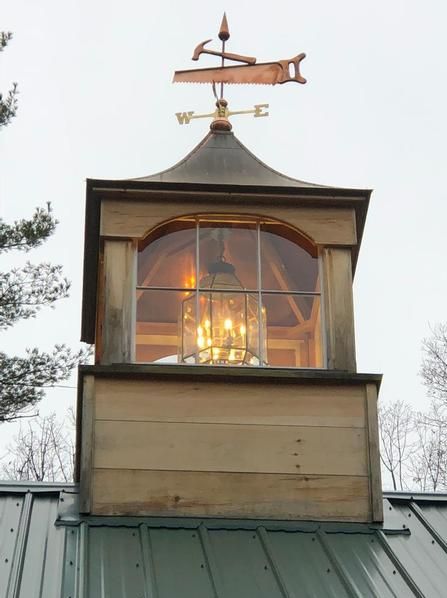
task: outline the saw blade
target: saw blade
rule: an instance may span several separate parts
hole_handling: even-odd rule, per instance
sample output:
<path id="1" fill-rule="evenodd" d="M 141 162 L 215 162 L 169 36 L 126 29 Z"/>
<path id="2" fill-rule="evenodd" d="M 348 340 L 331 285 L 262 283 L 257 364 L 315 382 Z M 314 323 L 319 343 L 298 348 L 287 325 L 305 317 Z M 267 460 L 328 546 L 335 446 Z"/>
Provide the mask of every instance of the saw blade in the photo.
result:
<path id="1" fill-rule="evenodd" d="M 249 65 L 238 65 L 225 67 L 221 67 L 175 71 L 172 82 L 201 83 L 251 84 L 270 85 L 281 84 L 290 81 L 301 83 L 307 82 L 299 73 L 299 63 L 305 56 L 305 54 L 301 54 L 289 60 Z"/>

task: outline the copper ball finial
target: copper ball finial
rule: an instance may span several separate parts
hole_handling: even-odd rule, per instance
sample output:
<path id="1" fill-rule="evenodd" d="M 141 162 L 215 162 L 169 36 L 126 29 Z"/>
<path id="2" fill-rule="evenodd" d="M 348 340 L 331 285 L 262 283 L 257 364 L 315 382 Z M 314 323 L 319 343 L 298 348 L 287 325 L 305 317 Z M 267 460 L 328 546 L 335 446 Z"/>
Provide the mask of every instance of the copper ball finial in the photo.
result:
<path id="1" fill-rule="evenodd" d="M 224 13 L 219 31 L 218 36 L 221 41 L 226 41 L 230 38 L 230 34 L 227 20 L 226 13 Z"/>
<path id="2" fill-rule="evenodd" d="M 232 125 L 228 119 L 222 119 L 218 118 L 213 121 L 212 122 L 210 126 L 210 130 L 215 132 L 218 131 L 231 131 L 232 129 Z"/>

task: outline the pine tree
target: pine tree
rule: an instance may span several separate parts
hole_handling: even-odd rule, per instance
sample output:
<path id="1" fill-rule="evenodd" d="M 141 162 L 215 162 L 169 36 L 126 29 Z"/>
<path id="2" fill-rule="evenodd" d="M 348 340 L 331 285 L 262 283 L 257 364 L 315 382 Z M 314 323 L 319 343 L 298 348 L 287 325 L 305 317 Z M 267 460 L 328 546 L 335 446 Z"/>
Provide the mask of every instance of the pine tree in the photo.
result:
<path id="1" fill-rule="evenodd" d="M 24 357 L 10 356 L 0 350 L 0 422 L 11 421 L 45 397 L 45 389 L 67 379 L 75 366 L 87 356 L 88 350 L 73 351 L 64 345 L 56 345 L 50 353 L 43 352 L 36 348 L 27 349 Z M 34 264 L 27 262 L 23 267 L 0 273 L 0 331 L 8 329 L 20 320 L 35 317 L 43 306 L 52 306 L 57 300 L 68 296 L 70 284 L 63 275 L 61 266 L 47 263 Z M 22 219 L 8 225 L 0 218 L 0 255 L 12 251 L 27 252 L 39 246 L 54 233 L 57 223 L 48 204 L 46 208 L 37 208 L 30 219 Z M 7 125 L 16 114 L 17 108 L 17 87 L 15 83 L 4 101 L 0 94 L 0 128 Z M 13 36 L 9 33 L 0 33 L 0 52 L 4 49 Z"/>

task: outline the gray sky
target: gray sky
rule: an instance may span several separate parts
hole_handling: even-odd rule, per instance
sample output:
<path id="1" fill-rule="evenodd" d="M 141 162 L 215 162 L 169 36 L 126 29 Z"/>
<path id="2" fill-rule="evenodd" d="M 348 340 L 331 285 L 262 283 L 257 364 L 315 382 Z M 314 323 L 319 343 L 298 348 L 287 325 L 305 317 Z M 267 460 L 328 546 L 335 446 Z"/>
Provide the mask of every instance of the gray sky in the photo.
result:
<path id="1" fill-rule="evenodd" d="M 384 373 L 381 400 L 405 399 L 422 409 L 427 402 L 419 377 L 422 338 L 430 334 L 430 325 L 446 320 L 447 279 L 445 248 L 447 205 L 444 186 L 447 92 L 445 72 L 447 8 L 445 2 L 434 0 L 423 3 L 410 0 L 279 1 L 270 3 L 228 0 L 225 4 L 232 36 L 227 50 L 257 56 L 259 61 L 289 58 L 302 51 L 308 53 L 301 69 L 308 85 L 229 87 L 226 95 L 232 109 L 248 108 L 257 103 L 270 103 L 270 118 L 234 117 L 232 126 L 239 139 L 270 166 L 296 178 L 337 186 L 374 188 L 355 283 L 358 371 Z M 1 29 L 14 32 L 14 39 L 0 58 L 0 89 L 5 93 L 13 80 L 19 83 L 20 101 L 18 117 L 0 135 L 0 210 L 6 220 L 29 216 L 34 208 L 50 201 L 60 224 L 54 237 L 42 248 L 25 256 L 2 258 L 2 269 L 26 259 L 60 262 L 73 283 L 71 297 L 32 321 L 20 323 L 2 337 L 2 350 L 19 353 L 28 345 L 49 348 L 58 341 L 77 347 L 79 338 L 85 178 L 124 178 L 141 176 L 167 168 L 189 152 L 208 131 L 208 120 L 179 127 L 173 113 L 183 110 L 212 111 L 212 92 L 207 86 L 171 85 L 173 70 L 195 66 L 189 59 L 196 44 L 217 34 L 223 9 L 208 1 L 182 2 L 87 0 L 17 0 L 3 4 Z M 58 410 L 61 414 L 75 399 L 75 389 L 52 390 L 40 411 Z M 1 427 L 0 448 L 14 430 L 14 424 Z"/>

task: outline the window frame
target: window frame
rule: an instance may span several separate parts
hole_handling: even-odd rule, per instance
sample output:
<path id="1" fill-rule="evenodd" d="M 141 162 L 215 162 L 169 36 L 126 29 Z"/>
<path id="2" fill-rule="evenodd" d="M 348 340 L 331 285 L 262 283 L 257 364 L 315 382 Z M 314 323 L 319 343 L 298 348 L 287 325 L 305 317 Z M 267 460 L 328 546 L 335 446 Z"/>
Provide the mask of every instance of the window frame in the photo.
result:
<path id="1" fill-rule="evenodd" d="M 264 344 L 263 327 L 259 325 L 259 347 L 260 355 L 259 364 L 249 366 L 252 367 L 263 368 L 282 367 L 292 369 L 328 370 L 327 343 L 327 335 L 325 321 L 325 303 L 323 279 L 323 262 L 319 248 L 308 236 L 285 222 L 268 217 L 234 214 L 199 214 L 175 218 L 153 229 L 138 243 L 137 262 L 141 252 L 153 242 L 162 237 L 164 228 L 175 223 L 180 224 L 177 230 L 181 230 L 181 222 L 194 223 L 195 235 L 195 287 L 176 286 L 136 285 L 136 292 L 153 291 L 166 291 L 195 293 L 196 301 L 196 313 L 199 313 L 200 294 L 210 293 L 209 289 L 200 288 L 200 224 L 205 222 L 210 224 L 214 221 L 218 226 L 227 222 L 231 224 L 236 222 L 255 225 L 256 229 L 257 283 L 257 288 L 234 289 L 230 293 L 255 294 L 258 300 L 259 318 L 262 319 L 263 294 L 274 295 L 320 297 L 320 327 L 321 359 L 322 365 L 313 367 L 287 366 L 270 366 L 266 361 L 267 355 L 262 355 Z M 316 259 L 317 273 L 320 291 L 306 291 L 270 289 L 262 287 L 262 226 L 266 224 L 274 224 L 283 226 L 290 230 L 292 239 L 276 233 L 277 236 L 288 239 Z M 314 249 L 316 256 L 312 255 L 308 248 Z M 179 361 L 177 365 L 191 365 Z M 235 367 L 231 365 L 220 367 Z M 216 288 L 213 292 L 220 292 Z M 153 362 L 138 362 L 142 363 L 155 363 Z"/>

